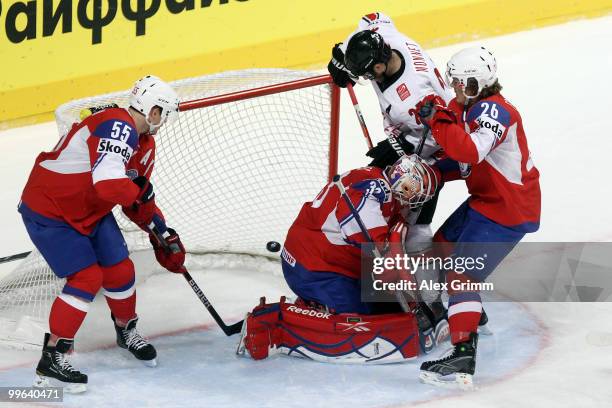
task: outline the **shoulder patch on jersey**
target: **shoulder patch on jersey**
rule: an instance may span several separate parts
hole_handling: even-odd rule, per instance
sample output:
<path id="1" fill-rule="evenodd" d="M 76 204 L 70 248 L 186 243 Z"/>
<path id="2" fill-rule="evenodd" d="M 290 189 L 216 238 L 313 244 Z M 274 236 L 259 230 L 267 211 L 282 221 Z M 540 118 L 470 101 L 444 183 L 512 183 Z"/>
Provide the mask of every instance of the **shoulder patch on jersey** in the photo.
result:
<path id="1" fill-rule="evenodd" d="M 467 119 L 469 124 L 476 123 L 480 129 L 485 129 L 492 132 L 495 136 L 497 141 L 496 143 L 500 141 L 510 123 L 510 114 L 506 109 L 506 108 L 498 103 L 485 100 L 477 102 L 468 112 Z"/>
<path id="2" fill-rule="evenodd" d="M 378 13 L 371 13 L 369 14 L 365 14 L 367 15 L 363 16 L 363 19 L 368 22 L 376 20 L 378 17 Z"/>
<path id="3" fill-rule="evenodd" d="M 363 21 L 369 26 L 373 25 L 386 24 L 392 24 L 392 22 L 390 18 L 384 14 L 378 13 L 371 13 L 366 15 L 362 17 L 362 21 Z M 375 31 L 379 28 L 377 26 L 376 28 L 372 28 L 371 30 Z"/>
<path id="4" fill-rule="evenodd" d="M 351 187 L 364 192 L 364 197 L 366 198 L 371 196 L 375 198 L 378 202 L 382 203 L 386 203 L 391 201 L 391 192 L 390 188 L 387 183 L 383 180 L 379 179 L 366 179 L 352 185 Z"/>
<path id="5" fill-rule="evenodd" d="M 467 123 L 477 120 L 479 118 L 487 117 L 496 121 L 506 127 L 510 125 L 510 114 L 506 108 L 498 103 L 486 100 L 483 100 L 478 102 L 469 109 L 467 116 Z"/>
<path id="6" fill-rule="evenodd" d="M 93 135 L 102 139 L 106 139 L 115 140 L 126 144 L 134 149 L 138 146 L 138 135 L 135 129 L 128 123 L 119 119 L 110 119 L 99 124 L 92 133 Z"/>
<path id="7" fill-rule="evenodd" d="M 403 101 L 409 97 L 410 97 L 411 94 L 410 91 L 405 83 L 401 83 L 396 89 L 398 95 L 402 101 Z"/>
<path id="8" fill-rule="evenodd" d="M 126 172 L 126 176 L 131 180 L 133 180 L 138 177 L 138 171 L 135 169 L 128 169 Z"/>
<path id="9" fill-rule="evenodd" d="M 378 13 L 372 13 L 368 14 L 361 18 L 367 23 L 370 24 L 376 20 L 377 18 L 378 20 Z"/>

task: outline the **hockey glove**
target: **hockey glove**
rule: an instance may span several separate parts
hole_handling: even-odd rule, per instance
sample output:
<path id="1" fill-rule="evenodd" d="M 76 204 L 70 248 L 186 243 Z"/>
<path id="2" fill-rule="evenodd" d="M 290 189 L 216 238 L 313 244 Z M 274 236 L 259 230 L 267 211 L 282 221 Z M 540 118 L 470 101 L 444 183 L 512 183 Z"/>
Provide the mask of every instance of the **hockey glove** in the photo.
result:
<path id="1" fill-rule="evenodd" d="M 387 240 L 384 256 L 387 258 L 403 257 L 405 253 L 404 244 L 409 227 L 403 220 L 398 220 L 395 224 L 391 226 Z M 409 269 L 402 264 L 398 264 L 389 269 L 385 269 L 379 277 L 383 282 L 394 283 L 403 283 L 408 285 L 408 282 L 412 282 L 412 285 L 417 285 L 414 276 Z M 416 287 L 412 287 L 414 288 L 403 291 L 406 296 L 408 301 L 412 302 L 416 300 Z"/>
<path id="2" fill-rule="evenodd" d="M 334 83 L 338 86 L 344 88 L 349 84 L 353 85 L 356 83 L 351 78 L 344 64 L 344 54 L 340 48 L 341 43 L 337 43 L 332 50 L 332 57 L 328 65 L 328 70 L 332 78 Z"/>
<path id="3" fill-rule="evenodd" d="M 154 250 L 156 259 L 161 266 L 171 272 L 178 273 L 182 273 L 186 272 L 184 265 L 186 252 L 177 232 L 169 227 L 167 231 L 171 234 L 165 238 L 164 237 L 166 246 L 159 242 L 157 237 L 153 233 L 149 234 L 149 238 Z"/>
<path id="4" fill-rule="evenodd" d="M 398 138 L 389 134 L 388 138 L 380 142 L 365 154 L 373 159 L 368 166 L 378 167 L 383 169 L 388 166 L 392 165 L 404 154 L 410 154 L 414 152 L 414 145 L 406 140 L 404 135 L 400 134 Z"/>
<path id="5" fill-rule="evenodd" d="M 431 128 L 432 122 L 436 121 L 440 121 L 454 123 L 457 121 L 454 112 L 447 107 L 445 102 L 441 97 L 431 94 L 422 99 L 416 106 L 421 122 Z"/>
<path id="6" fill-rule="evenodd" d="M 145 176 L 139 176 L 132 180 L 141 190 L 136 200 L 131 207 L 123 207 L 124 214 L 133 222 L 141 228 L 145 229 L 145 226 L 149 225 L 152 220 L 157 208 L 154 200 L 155 196 L 152 185 Z"/>

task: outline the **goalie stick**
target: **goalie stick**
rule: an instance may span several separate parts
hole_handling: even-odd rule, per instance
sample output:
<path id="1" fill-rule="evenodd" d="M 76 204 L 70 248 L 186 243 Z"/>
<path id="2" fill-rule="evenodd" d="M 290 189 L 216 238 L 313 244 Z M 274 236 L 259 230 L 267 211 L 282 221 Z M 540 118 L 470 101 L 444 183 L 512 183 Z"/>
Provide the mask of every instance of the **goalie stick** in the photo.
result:
<path id="1" fill-rule="evenodd" d="M 238 322 L 228 326 L 219 315 L 215 309 L 187 270 L 182 274 L 199 299 L 211 315 L 215 321 L 227 336 L 230 336 L 241 332 L 244 320 Z M 163 235 L 153 222 L 149 226 L 150 231 L 155 237 L 164 250 L 168 252 L 178 250 L 178 247 L 175 249 L 168 245 L 164 235 L 168 236 L 170 234 L 166 231 Z"/>

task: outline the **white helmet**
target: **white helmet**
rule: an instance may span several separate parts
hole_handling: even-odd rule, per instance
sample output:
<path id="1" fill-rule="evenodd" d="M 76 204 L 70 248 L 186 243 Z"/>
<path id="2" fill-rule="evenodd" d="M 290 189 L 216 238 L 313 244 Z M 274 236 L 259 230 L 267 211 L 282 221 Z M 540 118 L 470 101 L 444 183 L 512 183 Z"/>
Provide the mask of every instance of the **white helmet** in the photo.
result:
<path id="1" fill-rule="evenodd" d="M 437 174 L 431 167 L 415 154 L 409 156 L 405 155 L 400 158 L 393 166 L 387 168 L 387 172 L 391 186 L 392 194 L 399 200 L 401 204 L 413 208 L 419 207 L 434 197 L 439 181 Z"/>
<path id="2" fill-rule="evenodd" d="M 145 116 L 146 123 L 149 125 L 149 132 L 154 133 L 166 122 L 172 123 L 178 115 L 179 97 L 172 87 L 156 76 L 148 75 L 136 82 L 132 90 L 129 101 L 130 106 Z M 161 119 L 158 124 L 154 124 L 149 121 L 149 114 L 151 109 L 156 106 L 161 107 Z"/>
<path id="3" fill-rule="evenodd" d="M 471 47 L 462 50 L 452 56 L 447 64 L 446 77 L 449 85 L 452 87 L 454 83 L 459 83 L 464 90 L 468 83 L 468 79 L 472 78 L 476 80 L 478 87 L 477 91 L 475 95 L 465 95 L 469 99 L 473 98 L 479 95 L 483 88 L 493 85 L 497 80 L 496 72 L 497 68 L 496 60 L 492 53 L 483 47 Z"/>

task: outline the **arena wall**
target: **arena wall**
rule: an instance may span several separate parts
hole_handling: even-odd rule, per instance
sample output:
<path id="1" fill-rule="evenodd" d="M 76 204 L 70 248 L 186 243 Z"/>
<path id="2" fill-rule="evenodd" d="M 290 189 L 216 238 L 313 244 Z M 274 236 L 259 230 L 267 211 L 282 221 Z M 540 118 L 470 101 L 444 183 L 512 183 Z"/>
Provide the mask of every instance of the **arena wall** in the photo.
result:
<path id="1" fill-rule="evenodd" d="M 546 1 L 520 0 L 439 0 L 435 1 L 395 0 L 73 0 L 0 0 L 0 129 L 51 120 L 54 109 L 60 104 L 76 98 L 110 92 L 129 88 L 137 78 L 150 73 L 172 80 L 222 71 L 258 67 L 322 68 L 328 61 L 332 45 L 344 39 L 356 26 L 361 16 L 374 11 L 381 11 L 391 16 L 397 27 L 427 48 L 565 22 L 574 19 L 595 17 L 612 12 L 612 0 L 568 0 Z"/>

